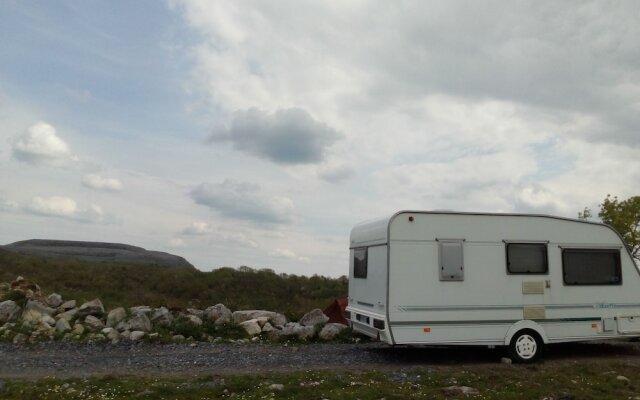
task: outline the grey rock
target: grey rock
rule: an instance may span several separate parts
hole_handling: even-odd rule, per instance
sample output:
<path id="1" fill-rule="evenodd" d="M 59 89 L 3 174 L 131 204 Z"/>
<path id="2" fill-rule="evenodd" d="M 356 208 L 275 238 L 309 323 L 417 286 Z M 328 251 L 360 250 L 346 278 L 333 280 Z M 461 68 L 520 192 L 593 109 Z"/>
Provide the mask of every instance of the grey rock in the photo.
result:
<path id="1" fill-rule="evenodd" d="M 139 341 L 143 339 L 146 334 L 145 332 L 135 330 L 137 331 L 132 331 L 129 337 L 130 340 L 133 341 Z"/>
<path id="2" fill-rule="evenodd" d="M 262 326 L 262 332 L 268 333 L 276 329 L 268 322 Z"/>
<path id="3" fill-rule="evenodd" d="M 146 314 L 138 314 L 133 316 L 128 319 L 129 324 L 132 331 L 140 331 L 147 332 L 151 330 L 151 323 L 149 319 Z"/>
<path id="4" fill-rule="evenodd" d="M 510 364 L 508 365 L 512 364 L 512 362 L 511 358 L 506 357 L 502 357 L 501 360 L 500 360 L 502 364 Z"/>
<path id="5" fill-rule="evenodd" d="M 473 395 L 478 395 L 479 393 L 480 392 L 476 389 L 471 387 L 465 386 L 450 386 L 442 389 L 445 395 L 450 396 L 458 396 L 462 395 L 466 396 Z"/>
<path id="6" fill-rule="evenodd" d="M 280 391 L 284 390 L 284 385 L 282 384 L 271 384 L 268 388 L 271 390 L 280 392 Z"/>
<path id="7" fill-rule="evenodd" d="M 66 319 L 61 318 L 60 320 L 59 318 L 55 325 L 55 328 L 57 332 L 63 334 L 71 330 L 71 327 L 69 323 Z"/>
<path id="8" fill-rule="evenodd" d="M 152 308 L 148 306 L 143 306 L 145 305 L 141 306 L 138 306 L 130 307 L 129 310 L 132 315 L 141 314 L 148 314 L 152 312 Z"/>
<path id="9" fill-rule="evenodd" d="M 105 326 L 101 319 L 98 318 L 92 315 L 89 315 L 85 317 L 84 321 L 84 325 L 89 329 L 93 331 L 97 331 L 100 330 L 105 327 Z"/>
<path id="10" fill-rule="evenodd" d="M 182 335 L 174 335 L 172 338 L 173 341 L 176 342 L 181 342 L 185 340 L 185 337 Z"/>
<path id="11" fill-rule="evenodd" d="M 193 324 L 197 326 L 201 326 L 203 323 L 203 322 L 200 318 L 195 315 L 187 315 L 186 318 Z"/>
<path id="12" fill-rule="evenodd" d="M 299 339 L 304 340 L 312 338 L 315 334 L 315 328 L 312 326 L 306 326 L 300 325 L 294 328 L 294 333 Z"/>
<path id="13" fill-rule="evenodd" d="M 167 326 L 171 324 L 174 318 L 170 311 L 165 307 L 160 307 L 153 310 L 150 317 L 150 321 L 154 324 L 165 326 Z"/>
<path id="14" fill-rule="evenodd" d="M 85 327 L 81 324 L 77 323 L 73 326 L 73 331 L 71 332 L 75 335 L 82 335 L 85 331 Z"/>
<path id="15" fill-rule="evenodd" d="M 61 311 L 65 311 L 76 308 L 76 300 L 68 300 L 60 305 L 58 308 Z"/>
<path id="16" fill-rule="evenodd" d="M 125 310 L 123 307 L 119 307 L 110 311 L 107 316 L 107 321 L 106 325 L 109 327 L 114 327 L 118 325 L 121 321 L 125 319 L 127 315 Z"/>
<path id="17" fill-rule="evenodd" d="M 259 334 L 263 331 L 256 319 L 252 319 L 240 323 L 239 325 L 243 328 L 244 328 L 248 335 L 250 336 L 254 336 Z"/>
<path id="18" fill-rule="evenodd" d="M 232 312 L 224 304 L 220 304 L 220 303 L 213 306 L 211 306 L 205 309 L 203 314 L 204 314 L 203 318 L 213 321 L 217 324 L 221 324 L 230 322 L 232 318 Z"/>
<path id="19" fill-rule="evenodd" d="M 619 381 L 626 382 L 624 383 L 629 383 L 630 381 L 630 379 L 624 376 L 620 375 L 619 375 L 615 378 Z"/>
<path id="20" fill-rule="evenodd" d="M 22 317 L 23 321 L 38 322 L 42 316 L 46 315 L 50 316 L 54 315 L 55 309 L 48 307 L 41 303 L 33 300 L 29 300 L 26 305 L 23 312 Z"/>
<path id="21" fill-rule="evenodd" d="M 74 308 L 61 313 L 56 315 L 57 320 L 58 319 L 64 319 L 68 321 L 69 322 L 76 317 L 77 313 L 78 313 L 78 309 Z"/>
<path id="22" fill-rule="evenodd" d="M 13 300 L 8 300 L 0 303 L 0 323 L 4 323 L 14 318 L 14 316 L 17 316 L 21 309 Z"/>
<path id="23" fill-rule="evenodd" d="M 235 322 L 240 323 L 252 319 L 260 318 L 265 317 L 275 326 L 282 326 L 286 324 L 286 317 L 282 314 L 277 313 L 272 311 L 260 310 L 240 310 L 232 313 L 232 317 Z"/>
<path id="24" fill-rule="evenodd" d="M 48 315 L 44 315 L 40 318 L 40 322 L 45 323 L 51 327 L 55 326 L 56 322 L 56 320 L 52 317 Z"/>
<path id="25" fill-rule="evenodd" d="M 102 303 L 99 299 L 94 299 L 94 300 L 84 303 L 78 309 L 78 317 L 84 317 L 88 315 L 91 315 L 99 317 L 103 315 L 106 312 Z"/>
<path id="26" fill-rule="evenodd" d="M 161 267 L 169 267 L 195 269 L 189 262 L 182 257 L 162 252 L 145 250 L 144 248 L 115 243 L 76 241 L 46 240 L 34 239 L 12 243 L 1 247 L 6 250 L 31 255 L 52 258 L 70 258 L 82 260 L 93 261 L 147 265 L 155 265 Z"/>
<path id="27" fill-rule="evenodd" d="M 61 295 L 56 293 L 51 293 L 46 299 L 46 304 L 51 307 L 55 308 L 59 307 L 62 303 L 62 297 Z"/>
<path id="28" fill-rule="evenodd" d="M 28 340 L 28 336 L 22 333 L 19 333 L 14 336 L 13 341 L 14 344 L 24 344 Z"/>
<path id="29" fill-rule="evenodd" d="M 348 328 L 346 325 L 338 323 L 327 323 L 319 333 L 319 337 L 324 340 L 332 340 L 338 335 L 345 329 Z"/>
<path id="30" fill-rule="evenodd" d="M 309 312 L 302 317 L 299 321 L 300 325 L 307 326 L 314 326 L 326 323 L 330 318 L 324 314 L 321 309 L 314 309 Z"/>

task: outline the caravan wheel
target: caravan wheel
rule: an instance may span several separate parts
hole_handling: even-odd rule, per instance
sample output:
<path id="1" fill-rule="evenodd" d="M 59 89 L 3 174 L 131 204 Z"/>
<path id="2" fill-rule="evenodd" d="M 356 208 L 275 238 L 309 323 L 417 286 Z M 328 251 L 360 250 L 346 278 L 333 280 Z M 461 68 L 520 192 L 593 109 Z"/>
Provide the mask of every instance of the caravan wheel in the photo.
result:
<path id="1" fill-rule="evenodd" d="M 531 363 L 536 361 L 542 352 L 543 343 L 538 334 L 531 330 L 522 330 L 513 337 L 509 347 L 509 353 L 513 361 L 517 363 Z"/>

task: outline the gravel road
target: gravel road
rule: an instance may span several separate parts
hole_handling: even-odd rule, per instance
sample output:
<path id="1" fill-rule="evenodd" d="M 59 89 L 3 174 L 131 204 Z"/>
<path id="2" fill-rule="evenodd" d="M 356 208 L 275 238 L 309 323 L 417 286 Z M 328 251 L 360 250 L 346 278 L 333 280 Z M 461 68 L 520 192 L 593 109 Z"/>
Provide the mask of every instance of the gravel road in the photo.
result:
<path id="1" fill-rule="evenodd" d="M 503 352 L 477 347 L 427 348 L 392 347 L 379 343 L 355 344 L 315 344 L 292 346 L 265 344 L 220 344 L 198 343 L 194 348 L 188 344 L 91 344 L 52 342 L 19 347 L 6 343 L 0 344 L 0 378 L 79 377 L 106 375 L 149 375 L 192 376 L 214 374 L 224 375 L 242 373 L 328 369 L 397 369 L 411 367 L 435 367 L 441 365 L 495 364 L 500 362 Z M 545 357 L 545 363 L 564 363 L 579 360 L 621 360 L 640 363 L 640 344 L 627 342 L 569 344 L 550 346 Z"/>

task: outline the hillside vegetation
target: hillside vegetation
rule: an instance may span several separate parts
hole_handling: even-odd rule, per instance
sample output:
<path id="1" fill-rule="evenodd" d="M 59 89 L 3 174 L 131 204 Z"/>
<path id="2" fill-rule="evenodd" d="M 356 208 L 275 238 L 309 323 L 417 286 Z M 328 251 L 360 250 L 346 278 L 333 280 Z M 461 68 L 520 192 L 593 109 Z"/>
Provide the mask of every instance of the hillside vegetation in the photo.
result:
<path id="1" fill-rule="evenodd" d="M 314 275 L 309 277 L 276 273 L 267 269 L 256 270 L 246 267 L 234 268 L 222 268 L 209 272 L 185 269 L 170 269 L 153 266 L 90 262 L 70 259 L 65 260 L 36 257 L 0 250 L 0 282 L 10 282 L 20 275 L 39 284 L 46 293 L 58 292 L 65 297 L 84 301 L 99 297 L 107 309 L 118 306 L 146 305 L 155 307 L 164 305 L 170 308 L 202 307 L 222 303 L 233 310 L 242 309 L 263 309 L 281 312 L 291 317 L 299 316 L 314 308 L 324 308 L 336 298 L 346 296 L 348 283 L 345 277 L 331 278 Z"/>

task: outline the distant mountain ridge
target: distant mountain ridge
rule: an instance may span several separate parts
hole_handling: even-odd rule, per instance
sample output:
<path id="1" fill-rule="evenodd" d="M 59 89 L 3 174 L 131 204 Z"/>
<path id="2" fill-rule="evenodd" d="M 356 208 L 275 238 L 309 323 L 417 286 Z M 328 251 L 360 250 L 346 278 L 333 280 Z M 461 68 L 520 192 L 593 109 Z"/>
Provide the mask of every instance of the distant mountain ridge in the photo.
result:
<path id="1" fill-rule="evenodd" d="M 185 258 L 164 252 L 147 250 L 140 247 L 117 243 L 38 239 L 20 241 L 0 247 L 8 251 L 42 257 L 64 259 L 77 259 L 85 261 L 92 261 L 147 265 L 154 265 L 162 267 L 184 268 L 195 269 Z"/>

